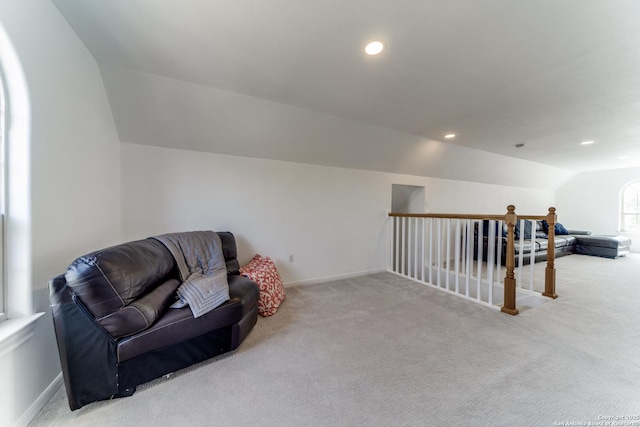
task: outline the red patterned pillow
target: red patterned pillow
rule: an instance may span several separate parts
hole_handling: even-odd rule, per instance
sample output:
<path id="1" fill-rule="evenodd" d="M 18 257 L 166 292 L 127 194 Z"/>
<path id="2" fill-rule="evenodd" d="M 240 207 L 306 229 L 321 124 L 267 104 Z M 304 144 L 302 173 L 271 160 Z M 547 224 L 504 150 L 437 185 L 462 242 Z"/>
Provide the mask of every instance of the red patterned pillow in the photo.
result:
<path id="1" fill-rule="evenodd" d="M 268 257 L 264 257 L 260 262 L 253 265 L 251 271 L 247 268 L 251 263 L 241 269 L 241 274 L 247 277 L 257 283 L 259 287 L 260 293 L 258 304 L 258 312 L 261 316 L 266 317 L 273 315 L 277 310 L 286 297 L 284 287 L 280 276 L 272 260 Z"/>
<path id="2" fill-rule="evenodd" d="M 246 273 L 253 271 L 263 260 L 264 259 L 260 254 L 256 254 L 248 264 L 244 266 L 239 269 L 239 272 L 243 275 Z"/>

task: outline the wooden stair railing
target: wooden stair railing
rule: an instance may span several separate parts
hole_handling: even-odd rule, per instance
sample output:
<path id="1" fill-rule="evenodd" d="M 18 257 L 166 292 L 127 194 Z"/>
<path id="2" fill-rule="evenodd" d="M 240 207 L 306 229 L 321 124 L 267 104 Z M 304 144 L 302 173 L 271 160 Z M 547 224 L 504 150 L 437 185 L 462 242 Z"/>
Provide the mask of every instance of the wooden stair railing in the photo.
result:
<path id="1" fill-rule="evenodd" d="M 508 205 L 506 215 L 459 214 L 435 214 L 429 213 L 421 214 L 389 213 L 389 217 L 437 218 L 505 221 L 507 228 L 507 241 L 505 266 L 506 272 L 504 283 L 504 301 L 500 311 L 512 315 L 519 314 L 516 304 L 516 278 L 514 273 L 515 267 L 515 228 L 519 218 L 531 221 L 546 220 L 548 228 L 547 264 L 545 270 L 545 289 L 542 295 L 554 299 L 558 297 L 555 287 L 556 276 L 555 263 L 555 236 L 554 229 L 557 219 L 555 207 L 549 207 L 547 215 L 524 215 L 518 216 L 515 212 L 515 205 Z M 534 226 L 531 232 L 535 232 Z"/>
<path id="2" fill-rule="evenodd" d="M 507 228 L 506 268 L 506 275 L 504 281 L 504 302 L 501 311 L 511 315 L 517 315 L 519 312 L 516 307 L 516 279 L 514 274 L 515 262 L 515 228 L 517 221 L 517 216 L 515 213 L 515 206 L 510 204 L 507 208 L 507 213 L 504 218 Z"/>

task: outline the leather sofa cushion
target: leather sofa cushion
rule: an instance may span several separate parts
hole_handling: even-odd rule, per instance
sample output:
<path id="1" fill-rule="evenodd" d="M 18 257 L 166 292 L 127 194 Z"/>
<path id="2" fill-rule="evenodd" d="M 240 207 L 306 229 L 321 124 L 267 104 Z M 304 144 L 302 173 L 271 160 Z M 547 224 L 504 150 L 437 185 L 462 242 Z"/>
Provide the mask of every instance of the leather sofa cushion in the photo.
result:
<path id="1" fill-rule="evenodd" d="M 241 307 L 242 317 L 246 316 L 258 302 L 259 298 L 259 289 L 256 283 L 245 277 L 240 275 L 228 276 L 230 298 L 230 302 L 237 301 L 241 303 Z"/>
<path id="2" fill-rule="evenodd" d="M 68 285 L 92 314 L 96 318 L 102 318 L 127 306 L 140 296 L 145 294 L 160 283 L 164 283 L 175 268 L 175 262 L 170 253 L 162 243 L 153 239 L 146 239 L 122 244 L 90 253 L 77 259 L 68 267 L 65 276 Z"/>
<path id="3" fill-rule="evenodd" d="M 631 247 L 631 239 L 625 236 L 605 235 L 590 235 L 588 236 L 577 236 L 578 244 L 586 246 L 599 247 L 617 249 L 621 247 Z"/>
<path id="4" fill-rule="evenodd" d="M 239 274 L 239 263 L 237 259 L 237 249 L 234 235 L 230 232 L 217 232 L 217 233 L 221 240 L 223 253 L 226 265 L 227 271 L 229 275 L 235 275 Z"/>
<path id="5" fill-rule="evenodd" d="M 170 279 L 128 305 L 104 317 L 97 319 L 97 321 L 112 337 L 116 338 L 130 335 L 145 330 L 155 322 L 165 309 L 175 301 L 175 291 L 181 285 L 178 279 Z"/>
<path id="6" fill-rule="evenodd" d="M 557 235 L 554 240 L 554 245 L 555 249 L 572 246 L 576 244 L 576 237 L 568 235 L 559 237 Z M 546 251 L 548 247 L 548 239 L 541 239 L 535 238 L 535 252 Z M 528 255 L 531 251 L 531 246 L 532 248 L 531 240 L 524 240 L 523 245 L 523 253 Z M 519 244 L 519 240 L 516 240 L 514 249 L 516 254 L 519 254 L 520 247 Z"/>
<path id="7" fill-rule="evenodd" d="M 209 332 L 213 330 L 229 326 L 237 323 L 248 314 L 258 301 L 259 293 L 257 284 L 242 276 L 235 275 L 229 277 L 230 300 L 220 306 L 198 318 L 194 318 L 188 307 L 177 309 L 169 309 L 160 317 L 156 323 L 149 328 L 137 334 L 124 338 L 118 343 L 117 352 L 118 362 L 124 362 L 142 354 L 190 339 Z"/>
<path id="8" fill-rule="evenodd" d="M 577 241 L 576 237 L 575 236 L 567 235 L 563 235 L 559 236 L 554 236 L 554 244 L 555 248 L 557 248 L 575 245 Z"/>

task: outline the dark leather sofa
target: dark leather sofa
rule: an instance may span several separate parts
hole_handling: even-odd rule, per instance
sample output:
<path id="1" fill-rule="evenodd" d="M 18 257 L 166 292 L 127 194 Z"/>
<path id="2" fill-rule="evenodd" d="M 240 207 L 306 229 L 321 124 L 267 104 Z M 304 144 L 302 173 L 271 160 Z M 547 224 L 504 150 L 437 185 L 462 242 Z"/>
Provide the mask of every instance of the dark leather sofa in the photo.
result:
<path id="1" fill-rule="evenodd" d="M 152 238 L 130 242 L 97 251 L 79 258 L 70 265 L 65 274 L 53 278 L 49 284 L 51 308 L 63 375 L 70 408 L 74 410 L 94 401 L 132 395 L 138 385 L 223 353 L 236 349 L 256 324 L 259 289 L 255 283 L 239 274 L 235 240 L 231 232 L 218 232 L 227 269 L 230 300 L 201 316 L 194 318 L 188 306 L 183 308 L 169 308 L 180 282 L 175 260 L 163 244 Z"/>

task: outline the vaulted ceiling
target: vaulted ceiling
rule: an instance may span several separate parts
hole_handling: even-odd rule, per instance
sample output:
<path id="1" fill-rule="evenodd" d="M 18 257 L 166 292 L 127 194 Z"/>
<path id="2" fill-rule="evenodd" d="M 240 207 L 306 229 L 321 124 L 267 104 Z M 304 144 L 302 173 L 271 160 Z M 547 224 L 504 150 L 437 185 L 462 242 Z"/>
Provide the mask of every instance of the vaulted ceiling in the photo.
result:
<path id="1" fill-rule="evenodd" d="M 99 63 L 121 140 L 128 142 L 300 161 L 310 156 L 327 165 L 359 167 L 343 159 L 361 155 L 364 168 L 388 170 L 408 163 L 409 169 L 396 168 L 401 172 L 445 168 L 432 154 L 440 150 L 460 157 L 483 158 L 486 152 L 521 160 L 511 163 L 515 169 L 538 163 L 552 174 L 640 166 L 640 0 L 400 0 L 52 0 Z M 366 41 L 381 40 L 386 48 L 376 57 L 362 53 Z M 443 138 L 449 132 L 457 135 L 449 141 Z M 463 171 L 457 171 L 456 178 L 467 179 Z M 432 175 L 448 177 L 444 170 Z"/>

